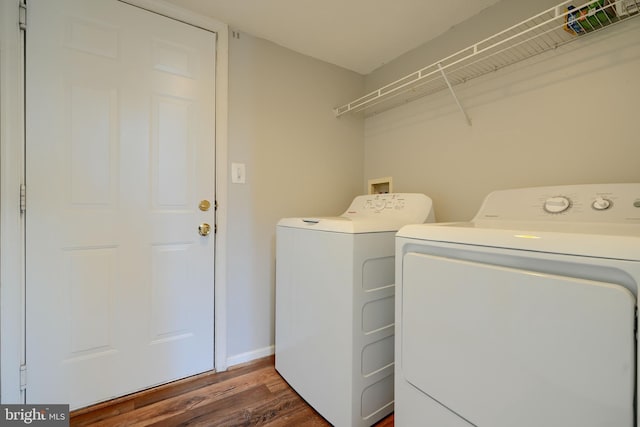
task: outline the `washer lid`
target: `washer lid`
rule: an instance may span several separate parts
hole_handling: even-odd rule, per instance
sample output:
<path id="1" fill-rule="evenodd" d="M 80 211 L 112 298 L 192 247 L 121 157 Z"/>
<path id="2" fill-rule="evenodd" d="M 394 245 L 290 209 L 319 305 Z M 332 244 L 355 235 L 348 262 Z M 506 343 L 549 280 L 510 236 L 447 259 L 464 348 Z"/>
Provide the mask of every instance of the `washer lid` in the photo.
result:
<path id="1" fill-rule="evenodd" d="M 456 243 L 478 246 L 495 247 L 531 251 L 568 254 L 624 260 L 640 261 L 640 225 L 591 223 L 561 223 L 510 221 L 490 221 L 484 222 L 479 220 L 471 222 L 408 225 L 401 228 L 396 236 L 422 240 Z"/>
<path id="2" fill-rule="evenodd" d="M 309 229 L 314 230 L 347 233 L 359 233 L 396 231 L 405 224 L 432 222 L 434 218 L 431 199 L 423 194 L 413 193 L 392 193 L 390 194 L 381 194 L 357 196 L 346 211 L 338 217 L 285 218 L 279 221 L 278 226 Z"/>

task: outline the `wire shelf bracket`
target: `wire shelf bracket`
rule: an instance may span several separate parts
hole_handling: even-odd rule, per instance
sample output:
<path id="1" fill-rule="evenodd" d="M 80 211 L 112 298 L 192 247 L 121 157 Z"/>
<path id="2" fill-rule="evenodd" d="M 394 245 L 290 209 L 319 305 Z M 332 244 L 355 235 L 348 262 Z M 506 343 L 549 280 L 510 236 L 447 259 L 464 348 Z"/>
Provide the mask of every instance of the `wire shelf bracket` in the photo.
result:
<path id="1" fill-rule="evenodd" d="M 468 125 L 471 126 L 471 121 L 468 115 L 461 104 L 448 78 L 447 77 L 445 72 L 440 63 L 437 63 L 438 67 L 443 79 L 447 85 L 451 93 L 453 98 L 461 112 L 464 116 Z"/>

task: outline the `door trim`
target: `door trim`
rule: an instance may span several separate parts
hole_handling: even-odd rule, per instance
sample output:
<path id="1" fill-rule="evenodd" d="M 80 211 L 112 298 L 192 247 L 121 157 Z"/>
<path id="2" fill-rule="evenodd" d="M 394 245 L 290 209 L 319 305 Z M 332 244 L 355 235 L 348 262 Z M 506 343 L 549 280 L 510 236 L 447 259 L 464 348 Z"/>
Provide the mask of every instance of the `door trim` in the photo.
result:
<path id="1" fill-rule="evenodd" d="M 20 215 L 19 187 L 24 179 L 24 40 L 17 22 L 20 0 L 0 1 L 0 341 L 0 402 L 5 403 L 25 403 L 25 393 L 20 390 L 20 367 L 25 361 L 24 333 L 25 329 L 24 234 L 24 215 Z M 228 95 L 228 27 L 224 23 L 197 15 L 159 0 L 118 0 L 164 16 L 217 33 L 216 60 L 216 168 L 217 232 L 215 242 L 214 367 L 217 372 L 227 370 L 226 261 L 227 223 Z"/>
<path id="2" fill-rule="evenodd" d="M 24 393 L 20 389 L 20 367 L 24 362 L 24 272 L 24 216 L 20 214 L 19 188 L 24 179 L 24 37 L 18 25 L 19 7 L 19 0 L 0 2 L 0 252 L 0 399 L 4 404 L 24 402 Z"/>

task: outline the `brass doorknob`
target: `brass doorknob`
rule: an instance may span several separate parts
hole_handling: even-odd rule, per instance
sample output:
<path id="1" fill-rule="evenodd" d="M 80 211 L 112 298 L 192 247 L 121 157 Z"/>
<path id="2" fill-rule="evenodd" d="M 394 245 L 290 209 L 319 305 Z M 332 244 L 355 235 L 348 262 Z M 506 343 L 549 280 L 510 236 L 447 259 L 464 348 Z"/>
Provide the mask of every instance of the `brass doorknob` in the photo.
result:
<path id="1" fill-rule="evenodd" d="M 202 211 L 207 211 L 210 209 L 211 205 L 210 201 L 208 200 L 202 200 L 199 204 L 199 209 Z"/>
<path id="2" fill-rule="evenodd" d="M 199 224 L 198 231 L 201 236 L 207 236 L 209 235 L 211 231 L 211 227 L 210 225 L 206 223 Z"/>

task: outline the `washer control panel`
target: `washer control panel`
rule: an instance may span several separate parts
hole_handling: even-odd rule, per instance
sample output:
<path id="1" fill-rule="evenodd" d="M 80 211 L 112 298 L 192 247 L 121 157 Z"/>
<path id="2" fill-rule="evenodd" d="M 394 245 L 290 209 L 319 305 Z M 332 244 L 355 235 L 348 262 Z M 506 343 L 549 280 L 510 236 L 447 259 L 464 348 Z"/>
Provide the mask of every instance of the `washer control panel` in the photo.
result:
<path id="1" fill-rule="evenodd" d="M 540 187 L 495 191 L 487 196 L 475 219 L 528 220 L 570 221 L 587 222 L 640 223 L 640 182 L 631 184 L 594 184 L 548 187 Z"/>
<path id="2" fill-rule="evenodd" d="M 396 218 L 400 219 L 405 218 L 424 218 L 428 216 L 433 216 L 431 199 L 423 194 L 415 193 L 384 193 L 386 194 L 363 195 L 355 198 L 347 210 L 342 216 L 354 219 L 364 219 L 369 218 L 374 219 L 387 218 L 391 219 Z M 419 224 L 426 221 L 420 220 Z"/>
<path id="3" fill-rule="evenodd" d="M 364 209 L 369 210 L 377 211 L 381 211 L 387 209 L 403 209 L 405 206 L 405 199 L 396 197 L 383 197 L 379 196 L 365 199 Z"/>

